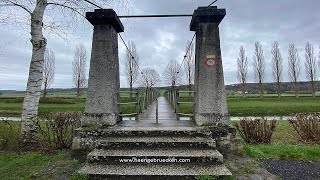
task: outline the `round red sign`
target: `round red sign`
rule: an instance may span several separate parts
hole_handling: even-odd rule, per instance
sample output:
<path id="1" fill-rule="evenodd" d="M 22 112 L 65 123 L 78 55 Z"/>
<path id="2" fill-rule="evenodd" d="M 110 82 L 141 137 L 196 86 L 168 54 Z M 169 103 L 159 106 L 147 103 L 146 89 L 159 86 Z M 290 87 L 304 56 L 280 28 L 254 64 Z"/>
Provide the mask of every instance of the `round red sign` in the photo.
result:
<path id="1" fill-rule="evenodd" d="M 218 63 L 218 61 L 214 58 L 207 58 L 205 62 L 205 66 L 206 65 L 209 67 L 213 67 L 217 65 Z"/>

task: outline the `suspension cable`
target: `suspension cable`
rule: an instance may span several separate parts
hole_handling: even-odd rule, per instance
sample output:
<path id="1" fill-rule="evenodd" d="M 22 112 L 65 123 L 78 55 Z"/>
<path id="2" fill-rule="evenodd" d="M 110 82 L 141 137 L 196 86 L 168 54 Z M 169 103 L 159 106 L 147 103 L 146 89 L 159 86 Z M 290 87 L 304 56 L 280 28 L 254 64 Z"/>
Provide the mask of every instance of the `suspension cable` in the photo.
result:
<path id="1" fill-rule="evenodd" d="M 208 8 L 212 5 L 218 1 L 219 0 L 217 0 L 213 1 L 213 2 L 209 4 L 207 8 Z"/>
<path id="2" fill-rule="evenodd" d="M 181 63 L 179 67 L 177 72 L 175 73 L 179 74 L 180 70 L 181 70 L 182 66 L 186 59 L 189 52 L 191 48 L 191 46 L 196 36 L 196 33 L 195 33 L 189 45 L 188 44 L 188 48 L 182 62 Z"/>
<path id="3" fill-rule="evenodd" d="M 137 65 L 138 69 L 139 70 L 141 74 L 143 74 L 139 66 L 139 65 L 136 60 L 133 54 L 124 40 L 120 33 L 119 32 L 119 37 L 120 37 L 122 41 L 130 55 L 135 64 Z"/>
<path id="4" fill-rule="evenodd" d="M 98 8 L 103 9 L 104 9 L 104 8 L 88 0 L 83 0 L 86 2 Z"/>

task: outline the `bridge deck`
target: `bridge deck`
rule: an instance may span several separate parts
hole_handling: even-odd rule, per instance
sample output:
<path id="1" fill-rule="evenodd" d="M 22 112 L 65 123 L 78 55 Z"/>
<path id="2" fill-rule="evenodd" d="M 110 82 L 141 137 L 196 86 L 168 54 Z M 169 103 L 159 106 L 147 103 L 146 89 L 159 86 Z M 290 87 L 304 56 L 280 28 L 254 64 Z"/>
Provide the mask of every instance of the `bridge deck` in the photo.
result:
<path id="1" fill-rule="evenodd" d="M 156 123 L 156 101 L 151 104 L 144 112 L 139 115 L 139 119 L 137 120 L 128 120 L 122 121 L 119 125 L 124 127 L 128 127 L 132 126 L 137 127 L 185 127 L 192 127 L 197 125 L 195 123 L 191 121 L 177 120 L 174 111 L 167 100 L 163 97 L 162 96 L 158 98 L 158 123 Z"/>

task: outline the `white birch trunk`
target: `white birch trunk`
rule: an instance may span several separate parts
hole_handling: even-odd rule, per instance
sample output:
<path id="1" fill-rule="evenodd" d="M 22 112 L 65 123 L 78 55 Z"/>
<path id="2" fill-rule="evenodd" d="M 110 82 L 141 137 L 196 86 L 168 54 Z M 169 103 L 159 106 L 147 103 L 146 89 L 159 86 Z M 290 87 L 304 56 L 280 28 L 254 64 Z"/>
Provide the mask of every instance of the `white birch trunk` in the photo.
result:
<path id="1" fill-rule="evenodd" d="M 42 25 L 44 13 L 47 5 L 47 0 L 37 0 L 36 6 L 31 16 L 31 33 L 32 53 L 32 57 L 30 65 L 28 82 L 27 85 L 26 94 L 24 99 L 22 112 L 21 117 L 21 128 L 20 137 L 23 142 L 28 143 L 37 141 L 36 137 L 38 130 L 38 121 L 37 117 L 38 111 L 39 100 L 41 93 L 41 88 L 43 79 L 43 75 L 44 57 L 46 46 L 46 40 L 43 34 L 42 30 Z"/>

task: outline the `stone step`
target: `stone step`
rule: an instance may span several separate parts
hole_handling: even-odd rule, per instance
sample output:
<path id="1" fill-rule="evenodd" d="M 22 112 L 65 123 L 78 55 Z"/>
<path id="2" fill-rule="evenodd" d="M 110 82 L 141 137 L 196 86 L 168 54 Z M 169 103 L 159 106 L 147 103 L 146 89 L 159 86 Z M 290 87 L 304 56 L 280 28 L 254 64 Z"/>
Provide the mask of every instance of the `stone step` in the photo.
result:
<path id="1" fill-rule="evenodd" d="M 168 163 L 176 162 L 179 163 L 200 163 L 204 162 L 212 164 L 223 164 L 223 155 L 216 150 L 208 149 L 195 149 L 177 148 L 155 149 L 149 148 L 147 149 L 108 149 L 106 150 L 96 149 L 88 154 L 87 158 L 89 163 L 102 163 L 106 164 L 119 163 L 142 163 L 140 162 L 149 163 L 161 163 L 164 161 L 169 161 Z"/>
<path id="2" fill-rule="evenodd" d="M 100 179 L 107 178 L 111 176 L 115 179 L 121 179 L 116 176 L 123 176 L 126 180 L 125 176 L 131 176 L 130 180 L 131 179 L 144 179 L 154 179 L 153 177 L 159 176 L 159 179 L 188 179 L 185 177 L 192 176 L 210 175 L 217 176 L 230 176 L 233 174 L 223 165 L 211 165 L 203 163 L 195 164 L 183 164 L 179 163 L 165 164 L 146 164 L 140 163 L 138 164 L 110 164 L 106 165 L 92 164 L 87 164 L 79 170 L 79 173 L 91 175 L 89 176 L 93 179 Z"/>
<path id="3" fill-rule="evenodd" d="M 216 143 L 214 139 L 207 137 L 132 137 L 128 137 L 118 137 L 100 138 L 96 139 L 92 138 L 74 138 L 73 143 L 73 149 L 92 149 L 96 148 L 100 149 L 111 148 L 133 148 L 137 147 L 160 148 L 176 147 L 203 148 L 216 148 Z"/>
<path id="4" fill-rule="evenodd" d="M 92 129 L 80 128 L 76 130 L 76 136 L 84 138 L 89 137 L 109 137 L 130 136 L 210 136 L 213 132 L 203 127 L 109 127 L 111 128 L 99 129 Z"/>

